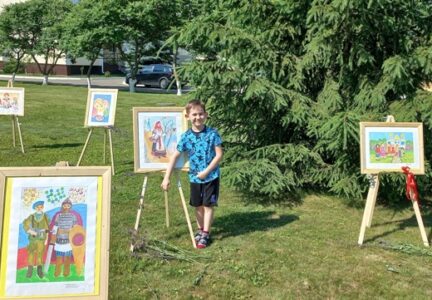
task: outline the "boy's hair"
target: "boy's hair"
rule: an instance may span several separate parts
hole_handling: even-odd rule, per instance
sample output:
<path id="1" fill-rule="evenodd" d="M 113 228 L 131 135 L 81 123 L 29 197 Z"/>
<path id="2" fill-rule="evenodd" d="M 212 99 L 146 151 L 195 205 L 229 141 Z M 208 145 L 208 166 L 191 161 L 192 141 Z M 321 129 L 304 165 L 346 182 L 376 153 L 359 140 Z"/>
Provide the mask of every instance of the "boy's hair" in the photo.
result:
<path id="1" fill-rule="evenodd" d="M 194 99 L 194 100 L 189 101 L 187 105 L 185 106 L 186 114 L 189 114 L 190 110 L 195 106 L 198 106 L 202 108 L 204 112 L 206 112 L 205 105 L 202 101 L 198 99 Z"/>

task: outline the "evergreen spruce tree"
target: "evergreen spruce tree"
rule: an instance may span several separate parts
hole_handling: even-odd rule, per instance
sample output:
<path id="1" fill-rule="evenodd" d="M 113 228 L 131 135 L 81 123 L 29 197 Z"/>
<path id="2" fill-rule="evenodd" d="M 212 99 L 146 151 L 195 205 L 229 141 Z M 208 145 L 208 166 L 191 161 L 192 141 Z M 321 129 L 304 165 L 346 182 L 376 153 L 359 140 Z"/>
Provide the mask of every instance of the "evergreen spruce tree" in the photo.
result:
<path id="1" fill-rule="evenodd" d="M 368 189 L 367 177 L 360 174 L 359 159 L 359 121 L 383 121 L 386 114 L 393 114 L 397 121 L 423 121 L 427 130 L 431 128 L 431 96 L 421 89 L 422 83 L 431 81 L 431 1 L 378 0 L 374 1 L 324 0 L 306 1 L 278 0 L 249 1 L 245 0 L 220 1 L 185 25 L 174 36 L 177 42 L 195 55 L 195 60 L 184 69 L 186 77 L 196 89 L 194 96 L 207 102 L 211 124 L 220 129 L 226 143 L 226 154 L 224 158 L 224 176 L 231 185 L 249 194 L 266 200 L 287 199 L 304 189 L 323 188 L 336 194 L 359 199 Z M 383 176 L 381 189 L 387 196 L 402 195 L 404 179 L 401 174 Z M 431 146 L 430 139 L 425 135 L 426 153 Z M 427 179 L 419 185 L 425 190 Z"/>

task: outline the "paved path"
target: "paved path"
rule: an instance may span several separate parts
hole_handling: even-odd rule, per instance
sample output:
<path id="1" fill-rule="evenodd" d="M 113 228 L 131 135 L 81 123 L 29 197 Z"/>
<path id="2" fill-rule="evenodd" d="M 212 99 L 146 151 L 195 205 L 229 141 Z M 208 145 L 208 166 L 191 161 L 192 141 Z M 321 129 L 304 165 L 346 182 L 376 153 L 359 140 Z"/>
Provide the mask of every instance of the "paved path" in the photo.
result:
<path id="1" fill-rule="evenodd" d="M 124 82 L 124 77 L 92 77 L 91 79 L 93 88 L 116 88 L 116 89 L 128 91 L 129 87 Z M 87 81 L 86 77 L 61 76 L 50 76 L 48 79 L 48 84 L 64 85 L 87 86 Z M 176 93 L 176 89 L 172 89 L 168 91 L 159 88 L 155 88 L 143 87 L 139 85 L 135 88 L 138 93 L 142 92 L 145 93 Z M 14 78 L 16 82 L 29 82 L 42 83 L 42 76 L 28 76 L 18 75 Z M 9 75 L 0 75 L 0 81 L 8 81 L 12 77 Z M 187 93 L 191 89 L 187 85 L 183 91 L 183 92 Z"/>

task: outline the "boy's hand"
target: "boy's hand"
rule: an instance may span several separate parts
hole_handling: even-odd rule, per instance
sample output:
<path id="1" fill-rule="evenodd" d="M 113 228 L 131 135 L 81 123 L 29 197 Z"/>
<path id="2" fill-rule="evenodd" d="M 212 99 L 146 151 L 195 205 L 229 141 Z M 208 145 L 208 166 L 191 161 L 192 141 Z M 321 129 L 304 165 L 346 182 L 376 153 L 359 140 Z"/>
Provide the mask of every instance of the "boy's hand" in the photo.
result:
<path id="1" fill-rule="evenodd" d="M 164 179 L 161 184 L 161 188 L 165 191 L 167 191 L 170 185 L 170 181 L 168 180 L 166 180 Z"/>
<path id="2" fill-rule="evenodd" d="M 208 172 L 205 170 L 197 173 L 197 177 L 202 180 L 203 180 L 208 176 Z"/>

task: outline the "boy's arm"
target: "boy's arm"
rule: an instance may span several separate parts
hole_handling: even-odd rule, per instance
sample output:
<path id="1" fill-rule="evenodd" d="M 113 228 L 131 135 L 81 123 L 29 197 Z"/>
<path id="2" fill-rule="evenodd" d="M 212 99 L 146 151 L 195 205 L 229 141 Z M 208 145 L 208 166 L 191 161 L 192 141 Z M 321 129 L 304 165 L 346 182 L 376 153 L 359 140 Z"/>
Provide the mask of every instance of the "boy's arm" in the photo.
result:
<path id="1" fill-rule="evenodd" d="M 206 169 L 198 173 L 197 176 L 200 179 L 204 180 L 209 174 L 212 170 L 216 168 L 222 159 L 223 153 L 222 147 L 220 146 L 215 146 L 215 156 L 208 166 L 207 165 Z"/>
<path id="2" fill-rule="evenodd" d="M 170 183 L 170 177 L 173 170 L 175 166 L 176 162 L 178 158 L 181 154 L 178 150 L 175 150 L 174 154 L 172 155 L 167 167 L 165 175 L 161 185 L 161 188 L 166 191 L 167 190 L 168 190 Z"/>

